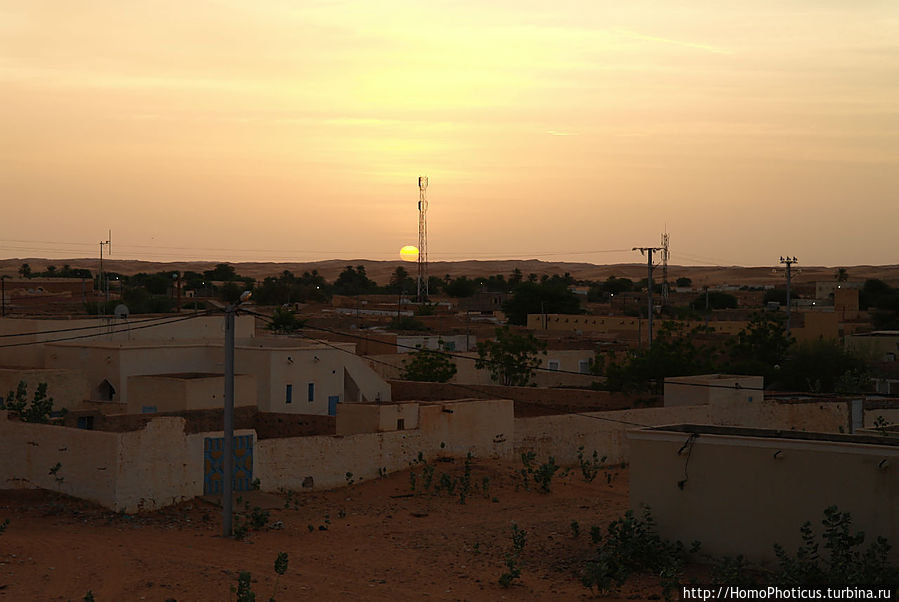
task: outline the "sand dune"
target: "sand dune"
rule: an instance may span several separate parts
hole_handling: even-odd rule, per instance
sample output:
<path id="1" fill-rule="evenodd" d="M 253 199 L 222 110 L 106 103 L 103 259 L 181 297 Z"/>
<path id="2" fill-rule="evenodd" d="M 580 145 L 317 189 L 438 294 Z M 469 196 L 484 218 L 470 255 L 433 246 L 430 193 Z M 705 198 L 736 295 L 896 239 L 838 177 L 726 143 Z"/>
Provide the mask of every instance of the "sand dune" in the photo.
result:
<path id="1" fill-rule="evenodd" d="M 470 276 L 509 275 L 517 268 L 525 274 L 563 274 L 568 271 L 575 279 L 604 280 L 610 276 L 625 277 L 636 280 L 646 277 L 646 265 L 641 263 L 603 265 L 569 262 L 531 260 L 500 260 L 431 262 L 428 273 L 437 277 L 466 275 Z M 316 270 L 329 281 L 333 281 L 346 266 L 364 265 L 369 278 L 385 284 L 396 267 L 402 266 L 413 275 L 416 271 L 416 264 L 397 261 L 376 261 L 361 259 L 335 259 L 313 262 L 232 262 L 238 273 L 261 280 L 267 276 L 273 276 L 287 270 L 299 275 L 306 271 Z M 680 277 L 692 278 L 694 286 L 727 284 L 750 285 L 778 284 L 784 281 L 783 269 L 775 269 L 775 265 L 750 267 L 738 266 L 689 266 L 669 265 L 669 277 L 672 281 Z M 213 268 L 217 262 L 184 261 L 174 262 L 158 262 L 108 259 L 103 261 L 105 269 L 127 275 L 143 272 L 190 270 L 200 272 Z M 42 271 L 49 265 L 60 267 L 67 264 L 74 268 L 86 268 L 95 273 L 99 264 L 97 258 L 49 259 L 37 258 L 0 259 L 0 274 L 15 276 L 22 263 L 28 263 L 34 271 Z M 877 278 L 899 286 L 899 265 L 862 266 L 846 266 L 851 281 Z M 799 265 L 794 271 L 794 281 L 799 283 L 832 280 L 836 271 L 836 267 Z M 661 268 L 655 270 L 654 278 L 661 278 Z"/>

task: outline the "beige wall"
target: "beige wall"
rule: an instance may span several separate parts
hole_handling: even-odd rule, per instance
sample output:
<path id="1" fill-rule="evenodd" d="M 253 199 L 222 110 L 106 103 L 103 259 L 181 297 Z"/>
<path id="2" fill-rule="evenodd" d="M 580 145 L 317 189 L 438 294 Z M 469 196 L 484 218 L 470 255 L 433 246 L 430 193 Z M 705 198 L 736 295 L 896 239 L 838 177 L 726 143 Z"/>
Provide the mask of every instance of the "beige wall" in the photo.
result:
<path id="1" fill-rule="evenodd" d="M 875 361 L 883 361 L 887 358 L 888 354 L 893 354 L 893 357 L 899 359 L 899 333 L 895 334 L 885 334 L 877 335 L 869 333 L 867 334 L 861 334 L 849 335 L 845 337 L 845 348 L 856 352 Z"/>
<path id="2" fill-rule="evenodd" d="M 90 399 L 99 399 L 98 387 L 105 378 L 117 389 L 113 401 L 128 402 L 128 377 L 137 375 L 178 373 L 183 372 L 223 372 L 223 347 L 219 345 L 201 343 L 195 344 L 183 344 L 175 343 L 163 345 L 150 343 L 142 344 L 95 343 L 87 345 L 79 345 L 72 343 L 58 343 L 47 346 L 47 365 L 52 368 L 81 369 L 84 373 L 90 386 Z"/>
<path id="3" fill-rule="evenodd" d="M 255 453 L 257 471 L 253 474 L 258 477 L 264 490 L 275 491 L 280 488 L 300 490 L 306 477 L 312 477 L 316 488 L 327 488 L 346 485 L 346 472 L 352 472 L 355 480 L 377 478 L 380 468 L 390 472 L 405 469 L 420 451 L 427 459 L 441 455 L 461 457 L 469 452 L 478 457 L 511 458 L 514 422 L 512 402 L 507 400 L 479 400 L 424 404 L 419 407 L 419 429 L 332 437 L 305 437 L 286 439 L 267 439 L 258 441 Z"/>
<path id="4" fill-rule="evenodd" d="M 80 406 L 84 400 L 88 398 L 89 386 L 84 374 L 80 370 L 72 369 L 38 369 L 0 369 L 0 395 L 6 396 L 9 391 L 16 391 L 20 381 L 24 381 L 27 386 L 29 403 L 33 399 L 33 395 L 40 383 L 47 383 L 47 394 L 54 399 L 54 409 L 74 409 Z"/>
<path id="5" fill-rule="evenodd" d="M 800 342 L 834 339 L 838 339 L 840 335 L 840 315 L 834 312 L 813 311 L 803 312 L 804 326 L 791 329 L 791 334 Z"/>
<path id="6" fill-rule="evenodd" d="M 141 375 L 128 377 L 128 393 L 127 413 L 142 413 L 144 407 L 155 407 L 157 412 L 165 412 L 204 409 L 222 408 L 224 400 L 224 377 L 220 375 L 209 375 L 197 377 L 182 375 Z M 253 375 L 237 374 L 234 379 L 234 406 L 256 406 L 256 380 Z"/>
<path id="7" fill-rule="evenodd" d="M 666 407 L 675 406 L 708 404 L 714 402 L 726 402 L 731 401 L 749 403 L 763 399 L 764 395 L 763 387 L 764 383 L 763 376 L 744 376 L 720 374 L 691 376 L 669 377 L 664 379 L 664 403 Z"/>
<path id="8" fill-rule="evenodd" d="M 39 333 L 15 338 L 16 343 L 51 341 L 63 337 L 97 334 L 86 341 L 127 343 L 132 342 L 183 342 L 203 340 L 222 341 L 224 336 L 223 318 L 219 316 L 199 317 L 174 323 L 139 329 L 128 328 L 129 323 L 132 327 L 145 326 L 140 321 L 159 316 L 133 316 L 127 321 L 114 318 L 100 318 L 59 320 L 0 318 L 0 334 Z M 36 344 L 0 349 L 0 367 L 54 367 L 46 359 L 47 345 Z M 235 336 L 239 339 L 255 337 L 255 318 L 250 315 L 235 317 Z M 76 328 L 87 329 L 55 334 L 47 331 Z M 163 316 L 163 318 L 178 318 L 176 314 Z"/>
<path id="9" fill-rule="evenodd" d="M 328 396 L 338 396 L 341 403 L 363 401 L 390 401 L 390 387 L 365 361 L 352 353 L 352 344 L 337 343 L 338 350 L 327 346 L 298 346 L 260 347 L 238 346 L 236 352 L 236 365 L 240 371 L 254 374 L 257 378 L 258 401 L 261 411 L 328 415 Z M 355 399 L 347 399 L 347 380 L 351 378 L 357 387 L 348 387 L 354 392 L 358 390 Z M 287 384 L 292 385 L 292 402 L 287 404 Z M 313 386 L 313 401 L 308 400 L 308 387 L 311 382 Z"/>
<path id="10" fill-rule="evenodd" d="M 628 316 L 606 316 L 584 315 L 548 314 L 528 314 L 527 321 L 527 328 L 534 330 L 565 331 L 577 331 L 597 333 L 631 339 L 640 338 L 645 340 L 647 326 L 645 320 Z M 734 335 L 746 327 L 748 321 L 736 320 L 716 320 L 708 323 L 717 332 Z M 682 322 L 686 327 L 690 328 L 704 324 L 704 322 Z M 656 319 L 654 329 L 658 329 L 665 320 Z"/>
<path id="11" fill-rule="evenodd" d="M 558 463 L 573 464 L 577 462 L 576 455 L 577 447 L 583 445 L 589 455 L 594 449 L 610 463 L 628 462 L 629 450 L 624 434 L 626 430 L 642 426 L 656 426 L 685 423 L 837 433 L 841 428 L 848 433 L 849 411 L 847 402 L 788 403 L 777 401 L 763 401 L 754 403 L 720 402 L 709 405 L 647 408 L 605 412 L 597 412 L 515 419 L 515 452 L 535 451 L 540 459 L 553 455 Z"/>
<path id="12" fill-rule="evenodd" d="M 348 435 L 362 433 L 384 432 L 414 429 L 418 428 L 419 414 L 419 404 L 415 402 L 407 402 L 405 403 L 391 403 L 379 404 L 357 403 L 342 404 L 338 406 L 336 422 L 336 435 Z M 403 429 L 398 428 L 399 420 L 403 420 Z"/>
<path id="13" fill-rule="evenodd" d="M 793 554 L 800 542 L 799 528 L 806 521 L 811 521 L 819 535 L 824 508 L 834 505 L 853 514 L 853 531 L 862 530 L 868 535 L 866 543 L 879 534 L 896 543 L 899 538 L 899 447 L 845 442 L 840 443 L 727 435 L 701 434 L 688 445 L 689 435 L 683 432 L 640 430 L 628 433 L 631 450 L 630 485 L 631 506 L 635 509 L 650 505 L 663 537 L 685 541 L 700 540 L 705 553 L 716 555 L 744 555 L 751 561 L 774 561 L 773 543 L 779 543 Z M 893 561 L 899 559 L 895 546 L 892 552 Z M 686 477 L 687 481 L 682 488 L 677 484 Z M 885 468 L 877 466 L 886 459 Z"/>
<path id="14" fill-rule="evenodd" d="M 221 438 L 222 432 L 185 435 L 183 418 L 167 417 L 154 418 L 142 430 L 117 433 L 8 421 L 5 412 L 0 412 L 0 438 L 4 443 L 4 453 L 0 455 L 0 483 L 7 488 L 43 488 L 90 500 L 117 511 L 133 512 L 158 508 L 201 495 L 203 491 L 203 439 L 208 436 Z M 59 482 L 48 472 L 57 463 L 62 464 L 56 475 L 63 479 Z M 253 434 L 253 431 L 237 430 L 234 435 Z"/>
<path id="15" fill-rule="evenodd" d="M 108 507 L 115 507 L 115 493 L 119 443 L 119 434 L 90 431 L 49 425 L 25 423 L 7 420 L 7 412 L 0 411 L 0 439 L 3 443 L 3 452 L 0 456 L 0 488 L 43 488 L 90 500 Z M 58 463 L 62 465 L 56 474 L 63 479 L 60 483 L 48 471 Z"/>

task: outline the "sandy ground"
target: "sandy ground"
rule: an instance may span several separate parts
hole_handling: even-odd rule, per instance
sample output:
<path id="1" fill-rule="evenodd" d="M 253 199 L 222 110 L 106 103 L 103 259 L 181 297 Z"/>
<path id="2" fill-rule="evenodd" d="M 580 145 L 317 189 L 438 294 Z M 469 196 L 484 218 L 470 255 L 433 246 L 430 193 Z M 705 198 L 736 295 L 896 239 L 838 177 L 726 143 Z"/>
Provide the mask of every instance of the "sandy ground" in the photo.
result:
<path id="1" fill-rule="evenodd" d="M 251 571 L 257 600 L 299 600 L 577 600 L 593 598 L 578 581 L 578 569 L 591 553 L 589 529 L 592 524 L 604 525 L 627 510 L 627 470 L 611 470 L 611 485 L 602 473 L 592 484 L 584 482 L 578 470 L 553 481 L 551 494 L 516 489 L 515 465 L 474 460 L 471 479 L 478 489 L 463 506 L 456 495 L 411 495 L 409 471 L 331 491 L 301 493 L 291 497 L 256 493 L 252 503 L 271 508 L 269 524 L 280 520 L 284 528 L 253 531 L 243 542 L 221 537 L 220 508 L 201 498 L 159 512 L 135 515 L 115 514 L 88 503 L 43 491 L 0 491 L 0 522 L 9 517 L 10 525 L 0 537 L 0 600 L 81 600 L 90 589 L 97 600 L 227 600 L 240 570 Z M 520 580 L 508 590 L 496 582 L 505 569 L 504 558 L 511 549 L 510 525 L 514 522 L 528 532 Z M 632 579 L 614 598 L 656 598 L 660 592 L 655 576 Z M 274 560 L 279 552 L 289 553 L 289 568 L 275 587 Z M 462 460 L 436 463 L 436 473 L 462 474 Z M 572 535 L 571 522 L 576 520 L 582 529 L 578 538 Z M 484 476 L 490 478 L 487 496 L 479 490 Z"/>

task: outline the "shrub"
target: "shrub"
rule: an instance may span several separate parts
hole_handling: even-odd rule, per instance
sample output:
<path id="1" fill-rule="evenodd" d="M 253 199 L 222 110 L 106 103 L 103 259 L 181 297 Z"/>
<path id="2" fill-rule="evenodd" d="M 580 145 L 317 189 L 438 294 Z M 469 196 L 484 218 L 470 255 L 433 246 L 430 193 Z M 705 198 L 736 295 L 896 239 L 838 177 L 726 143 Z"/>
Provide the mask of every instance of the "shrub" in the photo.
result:
<path id="1" fill-rule="evenodd" d="M 774 546 L 779 565 L 774 581 L 784 585 L 843 585 L 851 583 L 862 583 L 872 585 L 893 585 L 899 581 L 899 567 L 890 565 L 887 559 L 891 546 L 884 537 L 877 537 L 863 552 L 862 547 L 866 535 L 862 532 L 851 533 L 852 518 L 849 512 L 840 512 L 835 505 L 824 510 L 822 538 L 827 556 L 819 552 L 819 541 L 813 531 L 811 522 L 804 523 L 800 528 L 802 543 L 794 555 L 789 555 L 781 545 Z"/>

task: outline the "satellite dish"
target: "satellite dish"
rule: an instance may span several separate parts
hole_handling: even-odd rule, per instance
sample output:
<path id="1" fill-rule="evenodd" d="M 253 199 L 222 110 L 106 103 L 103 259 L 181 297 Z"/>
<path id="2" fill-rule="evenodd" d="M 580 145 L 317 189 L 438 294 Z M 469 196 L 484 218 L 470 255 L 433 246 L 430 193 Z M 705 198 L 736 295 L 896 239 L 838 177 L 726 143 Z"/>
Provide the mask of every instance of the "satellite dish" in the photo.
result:
<path id="1" fill-rule="evenodd" d="M 124 304 L 118 304 L 114 309 L 114 315 L 118 318 L 127 319 L 130 313 L 129 308 Z"/>

